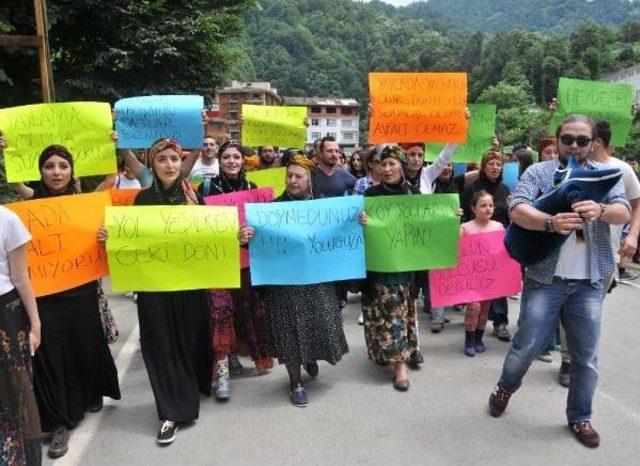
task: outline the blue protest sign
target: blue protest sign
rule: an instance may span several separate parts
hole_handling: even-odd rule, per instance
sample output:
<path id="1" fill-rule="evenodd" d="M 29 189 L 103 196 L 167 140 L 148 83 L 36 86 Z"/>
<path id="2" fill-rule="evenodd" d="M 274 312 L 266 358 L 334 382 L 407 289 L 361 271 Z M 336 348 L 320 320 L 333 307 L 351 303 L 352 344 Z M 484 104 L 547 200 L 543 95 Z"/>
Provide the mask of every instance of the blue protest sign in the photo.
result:
<path id="1" fill-rule="evenodd" d="M 456 177 L 465 174 L 467 171 L 467 164 L 465 163 L 454 163 L 453 166 L 453 176 Z"/>
<path id="2" fill-rule="evenodd" d="M 515 188 L 516 184 L 518 180 L 519 170 L 519 166 L 517 162 L 510 162 L 503 165 L 503 183 L 509 187 L 512 192 Z"/>
<path id="3" fill-rule="evenodd" d="M 149 148 L 156 139 L 163 138 L 176 139 L 183 148 L 201 148 L 204 133 L 201 113 L 204 107 L 204 100 L 202 96 L 192 95 L 155 95 L 127 98 L 117 101 L 114 108 L 116 112 L 116 130 L 119 136 L 118 149 Z"/>
<path id="4" fill-rule="evenodd" d="M 300 285 L 361 278 L 365 277 L 365 258 L 363 229 L 359 222 L 359 215 L 364 209 L 363 196 L 348 196 L 337 198 L 304 201 L 282 202 L 274 202 L 266 204 L 245 204 L 247 224 L 255 229 L 256 234 L 249 245 L 252 285 Z"/>

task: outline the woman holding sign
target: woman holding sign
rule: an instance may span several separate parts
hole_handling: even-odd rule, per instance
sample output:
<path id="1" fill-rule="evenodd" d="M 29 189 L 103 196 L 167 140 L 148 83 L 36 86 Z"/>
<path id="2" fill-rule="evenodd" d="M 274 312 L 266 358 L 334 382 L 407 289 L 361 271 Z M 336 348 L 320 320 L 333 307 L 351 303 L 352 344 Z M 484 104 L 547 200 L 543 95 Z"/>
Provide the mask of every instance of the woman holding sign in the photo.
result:
<path id="1" fill-rule="evenodd" d="M 162 423 L 156 438 L 159 444 L 168 444 L 173 442 L 180 423 L 194 422 L 199 417 L 200 394 L 211 395 L 211 347 L 208 298 L 206 290 L 187 290 L 169 292 L 139 292 L 137 301 L 142 353 L 155 398 L 158 415 Z M 154 144 L 148 151 L 148 162 L 153 172 L 153 184 L 137 195 L 134 205 L 194 205 L 203 204 L 202 199 L 196 195 L 190 185 L 181 175 L 181 148 L 175 140 L 163 139 Z"/>
<path id="2" fill-rule="evenodd" d="M 32 386 L 32 359 L 40 343 L 41 326 L 36 303 L 28 274 L 26 246 L 31 236 L 15 213 L 0 205 L 0 345 L 3 349 L 0 353 L 0 456 L 2 464 L 21 464 L 33 465 L 41 463 L 40 424 L 38 409 Z M 0 139 L 0 151 L 2 146 Z"/>
<path id="3" fill-rule="evenodd" d="M 334 365 L 349 351 L 343 330 L 340 304 L 336 294 L 336 289 L 333 282 L 309 285 L 267 286 L 261 289 L 261 295 L 264 300 L 267 325 L 267 347 L 270 356 L 277 357 L 280 364 L 286 365 L 290 383 L 290 399 L 295 406 L 304 407 L 309 403 L 302 381 L 301 365 L 312 378 L 318 375 L 318 360 L 323 360 Z M 311 181 L 315 163 L 301 153 L 290 158 L 287 168 L 285 192 L 273 202 L 292 201 L 302 201 L 312 199 Z M 253 228 L 244 226 L 240 231 L 241 244 L 246 244 L 254 235 Z"/>
<path id="4" fill-rule="evenodd" d="M 248 354 L 255 363 L 257 373 L 262 374 L 273 367 L 273 361 L 267 354 L 265 336 L 264 307 L 258 294 L 251 286 L 249 269 L 245 268 L 241 270 L 241 288 L 237 290 L 212 290 L 211 295 L 212 304 L 211 313 L 212 325 L 214 329 L 213 343 L 216 362 L 214 373 L 216 398 L 228 399 L 232 390 L 229 377 L 229 356 L 234 349 L 241 354 Z M 246 178 L 241 145 L 236 141 L 228 141 L 221 146 L 218 153 L 220 170 L 220 175 L 204 182 L 198 187 L 198 192 L 204 196 L 229 193 L 258 188 Z"/>
<path id="5" fill-rule="evenodd" d="M 381 365 L 393 364 L 394 373 L 393 387 L 403 392 L 409 389 L 409 382 L 407 370 L 407 363 L 418 350 L 417 319 L 414 306 L 409 306 L 409 292 L 412 276 L 412 272 L 387 273 L 368 271 L 362 298 L 362 308 L 364 316 L 365 338 L 370 359 Z M 419 194 L 418 189 L 407 182 L 404 174 L 406 169 L 407 154 L 399 146 L 387 146 L 381 153 L 382 178 L 381 183 L 366 190 L 364 196 L 399 195 Z"/>
<path id="6" fill-rule="evenodd" d="M 49 456 L 56 458 L 64 455 L 68 450 L 69 430 L 76 426 L 86 411 L 96 412 L 102 408 L 103 396 L 120 399 L 117 371 L 104 334 L 99 311 L 98 282 L 93 281 L 78 287 L 50 295 L 42 296 L 37 299 L 39 313 L 42 324 L 42 344 L 34 359 L 34 388 L 40 412 L 42 428 L 46 432 L 54 432 L 48 452 Z M 53 145 L 46 148 L 40 156 L 38 164 L 41 175 L 41 179 L 34 189 L 34 198 L 41 198 L 77 194 L 77 185 L 74 176 L 74 159 L 64 146 Z"/>

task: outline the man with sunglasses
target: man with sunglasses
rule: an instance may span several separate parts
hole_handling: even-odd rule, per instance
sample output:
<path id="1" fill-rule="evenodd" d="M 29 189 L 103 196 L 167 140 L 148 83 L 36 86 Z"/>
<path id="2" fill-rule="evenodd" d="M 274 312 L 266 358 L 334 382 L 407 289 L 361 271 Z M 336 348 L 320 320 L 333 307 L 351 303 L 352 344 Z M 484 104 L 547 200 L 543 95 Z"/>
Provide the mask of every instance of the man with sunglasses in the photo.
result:
<path id="1" fill-rule="evenodd" d="M 495 417 L 502 415 L 512 395 L 519 387 L 533 360 L 543 350 L 561 318 L 566 333 L 572 358 L 566 413 L 570 430 L 582 444 L 589 447 L 597 447 L 601 439 L 591 424 L 592 402 L 597 382 L 597 352 L 601 323 L 603 288 L 614 272 L 615 264 L 610 241 L 609 226 L 623 224 L 630 220 L 630 206 L 625 197 L 621 179 L 610 191 L 602 204 L 587 200 L 574 203 L 571 212 L 550 215 L 536 209 L 532 203 L 553 185 L 556 170 L 567 165 L 569 157 L 574 156 L 583 167 L 593 169 L 606 167 L 589 159 L 596 136 L 595 122 L 590 118 L 580 115 L 571 115 L 559 126 L 557 131 L 559 158 L 533 165 L 523 174 L 516 188 L 510 208 L 510 217 L 513 222 L 526 229 L 568 235 L 567 239 L 561 248 L 550 256 L 526 268 L 518 328 L 504 363 L 500 379 L 489 400 L 490 414 Z"/>

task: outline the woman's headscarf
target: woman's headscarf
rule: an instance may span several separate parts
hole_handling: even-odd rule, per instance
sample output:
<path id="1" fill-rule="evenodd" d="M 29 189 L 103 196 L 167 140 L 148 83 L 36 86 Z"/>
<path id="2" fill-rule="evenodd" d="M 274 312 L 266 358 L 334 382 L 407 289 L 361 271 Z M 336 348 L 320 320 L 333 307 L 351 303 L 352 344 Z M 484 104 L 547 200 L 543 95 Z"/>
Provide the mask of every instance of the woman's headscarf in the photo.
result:
<path id="1" fill-rule="evenodd" d="M 147 161 L 148 165 L 152 170 L 154 174 L 154 181 L 152 187 L 159 197 L 170 204 L 175 204 L 179 202 L 179 195 L 183 194 L 186 205 L 199 205 L 197 197 L 190 184 L 180 175 L 173 185 L 167 189 L 164 188 L 154 169 L 154 162 L 158 154 L 163 151 L 169 149 L 175 152 L 180 156 L 182 152 L 179 144 L 177 140 L 167 138 L 156 141 L 151 147 L 147 154 Z"/>
<path id="2" fill-rule="evenodd" d="M 78 192 L 76 188 L 77 184 L 74 174 L 74 162 L 71 154 L 63 145 L 50 145 L 43 150 L 39 157 L 38 166 L 40 173 L 42 173 L 42 169 L 48 159 L 54 156 L 60 157 L 66 160 L 69 164 L 71 168 L 71 176 L 69 182 L 62 195 L 74 194 Z M 41 177 L 40 180 L 34 189 L 34 194 L 33 198 L 40 198 L 51 197 L 55 195 L 50 190 Z"/>
<path id="3" fill-rule="evenodd" d="M 389 185 L 382 181 L 381 184 L 385 191 L 391 194 L 407 194 L 411 192 L 411 186 L 406 180 L 407 156 L 405 151 L 400 147 L 396 145 L 390 145 L 383 148 L 380 158 L 381 162 L 388 158 L 393 158 L 397 160 L 401 163 L 401 171 L 402 177 L 401 182 L 397 185 Z"/>
<path id="4" fill-rule="evenodd" d="M 297 166 L 307 171 L 310 177 L 309 184 L 309 198 L 313 200 L 313 175 L 316 165 L 314 161 L 306 156 L 303 151 L 295 150 L 291 150 L 287 155 L 286 167 L 288 168 L 293 165 Z M 299 200 L 293 198 L 286 189 L 285 190 L 280 199 L 283 200 Z"/>
<path id="5" fill-rule="evenodd" d="M 247 158 L 243 155 L 243 163 L 237 179 L 229 179 L 224 172 L 221 164 L 220 167 L 219 175 L 222 186 L 233 191 L 237 191 L 250 189 L 252 187 L 246 178 L 246 170 L 245 163 L 248 157 Z M 246 149 L 238 141 L 230 140 L 222 144 L 217 155 L 219 160 L 225 151 L 230 148 L 236 148 L 241 154 L 244 154 Z"/>

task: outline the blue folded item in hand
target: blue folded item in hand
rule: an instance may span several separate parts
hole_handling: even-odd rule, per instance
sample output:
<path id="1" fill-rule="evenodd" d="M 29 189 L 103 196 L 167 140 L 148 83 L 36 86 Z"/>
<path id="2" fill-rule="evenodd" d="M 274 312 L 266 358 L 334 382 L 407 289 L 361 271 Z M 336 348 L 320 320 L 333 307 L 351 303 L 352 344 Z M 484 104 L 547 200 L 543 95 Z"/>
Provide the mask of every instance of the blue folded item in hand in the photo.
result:
<path id="1" fill-rule="evenodd" d="M 573 204 L 580 201 L 591 200 L 598 203 L 603 201 L 622 176 L 621 170 L 617 168 L 591 170 L 580 166 L 572 155 L 566 169 L 557 169 L 554 175 L 554 185 L 533 202 L 535 208 L 552 216 L 558 213 L 571 212 Z M 537 263 L 545 259 L 562 246 L 567 236 L 556 233 L 528 230 L 512 223 L 507 229 L 504 241 L 505 246 L 510 255 L 517 261 L 525 266 Z"/>

